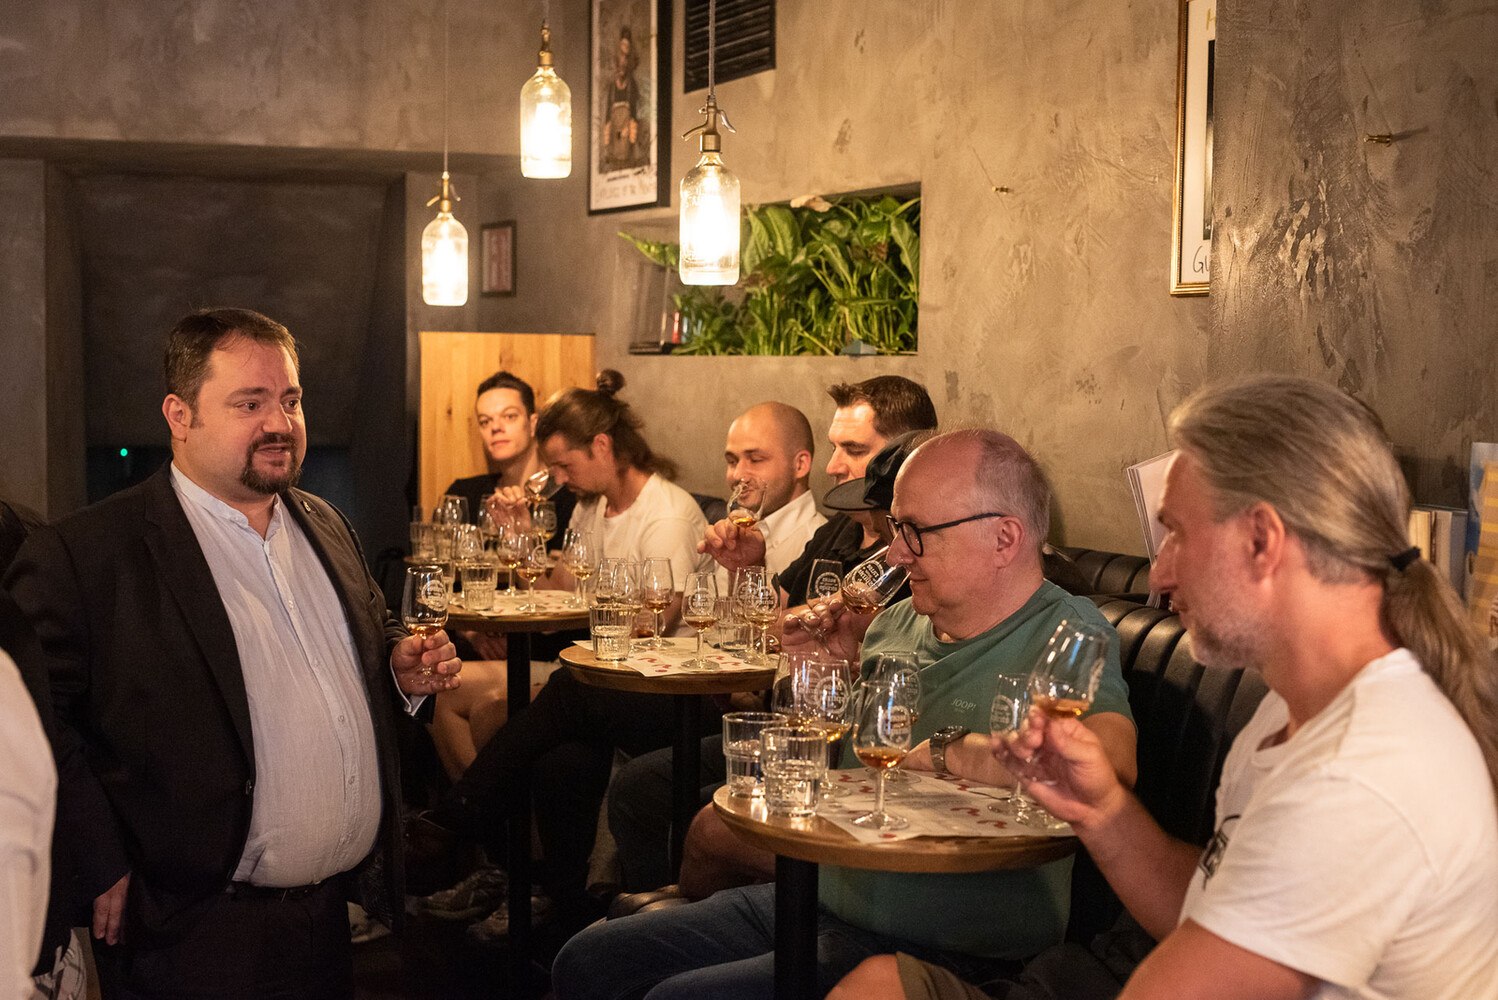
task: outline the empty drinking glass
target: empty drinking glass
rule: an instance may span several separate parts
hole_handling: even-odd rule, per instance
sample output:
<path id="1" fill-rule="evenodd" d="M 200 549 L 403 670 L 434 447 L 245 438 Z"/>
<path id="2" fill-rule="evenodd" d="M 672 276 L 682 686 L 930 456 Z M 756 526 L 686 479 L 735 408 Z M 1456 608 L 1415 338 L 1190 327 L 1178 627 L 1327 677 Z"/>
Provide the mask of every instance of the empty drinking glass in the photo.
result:
<path id="1" fill-rule="evenodd" d="M 731 796 L 748 797 L 762 795 L 761 734 L 766 727 L 785 723 L 785 716 L 771 712 L 744 711 L 726 713 L 722 716 L 723 734 L 723 749 L 727 770 L 727 781 Z"/>

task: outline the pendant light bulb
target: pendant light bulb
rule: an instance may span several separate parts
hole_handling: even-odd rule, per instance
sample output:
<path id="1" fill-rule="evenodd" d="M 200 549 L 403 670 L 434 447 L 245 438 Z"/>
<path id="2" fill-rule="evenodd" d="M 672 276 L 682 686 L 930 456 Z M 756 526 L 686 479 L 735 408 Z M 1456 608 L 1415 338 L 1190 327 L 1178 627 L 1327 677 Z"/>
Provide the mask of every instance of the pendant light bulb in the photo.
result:
<path id="1" fill-rule="evenodd" d="M 563 178 L 570 175 L 572 159 L 571 152 L 572 136 L 570 87 L 554 72 L 549 27 L 543 20 L 537 70 L 522 87 L 520 100 L 521 142 L 521 175 L 530 178 Z"/>
<path id="2" fill-rule="evenodd" d="M 451 203 L 457 197 L 451 192 L 448 172 L 444 171 L 442 194 L 427 205 L 437 203 L 439 210 L 436 217 L 424 228 L 421 245 L 423 288 L 423 299 L 429 306 L 463 306 L 468 298 L 469 271 L 468 262 L 468 237 L 465 227 L 452 216 Z"/>
<path id="3" fill-rule="evenodd" d="M 684 177 L 680 185 L 680 251 L 679 273 L 684 285 L 734 285 L 739 279 L 740 225 L 740 181 L 723 163 L 720 148 L 720 137 L 710 119 L 701 136 L 701 156 L 697 163 Z"/>
<path id="4" fill-rule="evenodd" d="M 438 205 L 438 215 L 423 230 L 421 246 L 423 297 L 425 304 L 436 306 L 463 306 L 468 299 L 468 238 L 466 230 L 452 215 L 452 203 L 459 199 L 451 187 L 448 166 L 448 130 L 450 25 L 448 8 L 444 2 L 443 125 L 443 165 L 441 193 L 427 202 L 427 207 Z"/>
<path id="5" fill-rule="evenodd" d="M 700 158 L 680 183 L 680 242 L 679 275 L 683 283 L 689 285 L 734 285 L 739 279 L 740 221 L 740 182 L 724 165 L 721 153 L 721 137 L 717 128 L 719 120 L 729 132 L 736 131 L 716 102 L 715 91 L 716 0 L 709 0 L 708 45 L 708 83 L 706 103 L 700 110 L 706 117 L 704 123 L 687 131 L 683 139 L 699 131 Z"/>

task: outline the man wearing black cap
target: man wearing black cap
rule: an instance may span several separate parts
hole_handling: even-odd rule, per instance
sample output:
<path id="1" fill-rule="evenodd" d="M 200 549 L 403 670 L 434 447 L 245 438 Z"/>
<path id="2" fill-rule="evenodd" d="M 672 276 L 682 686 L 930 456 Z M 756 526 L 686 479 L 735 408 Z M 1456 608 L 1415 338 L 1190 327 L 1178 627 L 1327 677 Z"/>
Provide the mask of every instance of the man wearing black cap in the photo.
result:
<path id="1" fill-rule="evenodd" d="M 901 376 L 885 375 L 854 383 L 838 383 L 827 388 L 836 408 L 827 434 L 833 450 L 825 471 L 836 481 L 833 492 L 862 478 L 872 458 L 896 436 L 937 427 L 936 412 L 923 386 Z M 850 569 L 882 544 L 868 507 L 850 507 L 846 512 L 829 502 L 837 513 L 813 535 L 800 556 L 777 575 L 784 605 L 794 603 L 805 593 L 813 562 L 818 559 L 834 559 Z M 711 526 L 700 548 L 729 570 L 765 564 L 763 539 L 754 528 L 743 529 L 723 520 Z"/>

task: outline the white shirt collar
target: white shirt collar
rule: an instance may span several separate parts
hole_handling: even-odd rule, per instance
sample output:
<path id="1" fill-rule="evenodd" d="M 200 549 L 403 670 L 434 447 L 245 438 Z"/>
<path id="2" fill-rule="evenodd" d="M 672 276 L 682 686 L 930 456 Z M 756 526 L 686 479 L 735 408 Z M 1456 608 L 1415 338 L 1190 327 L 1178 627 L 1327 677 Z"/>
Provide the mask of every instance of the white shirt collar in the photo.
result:
<path id="1" fill-rule="evenodd" d="M 170 467 L 174 489 L 182 499 L 191 503 L 208 515 L 246 528 L 250 527 L 247 516 L 240 511 L 204 489 L 192 480 L 173 462 Z M 265 537 L 267 542 L 283 525 L 284 509 L 277 496 L 273 496 L 269 526 Z"/>

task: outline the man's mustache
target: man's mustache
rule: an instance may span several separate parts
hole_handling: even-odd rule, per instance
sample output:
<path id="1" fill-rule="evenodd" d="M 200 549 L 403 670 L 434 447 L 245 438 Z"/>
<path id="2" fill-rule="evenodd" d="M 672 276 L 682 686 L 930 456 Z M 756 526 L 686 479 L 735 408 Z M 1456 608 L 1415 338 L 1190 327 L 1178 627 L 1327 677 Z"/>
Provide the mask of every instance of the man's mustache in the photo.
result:
<path id="1" fill-rule="evenodd" d="M 281 446 L 294 447 L 295 441 L 290 434 L 270 433 L 254 441 L 251 446 L 251 452 L 269 446 Z"/>

